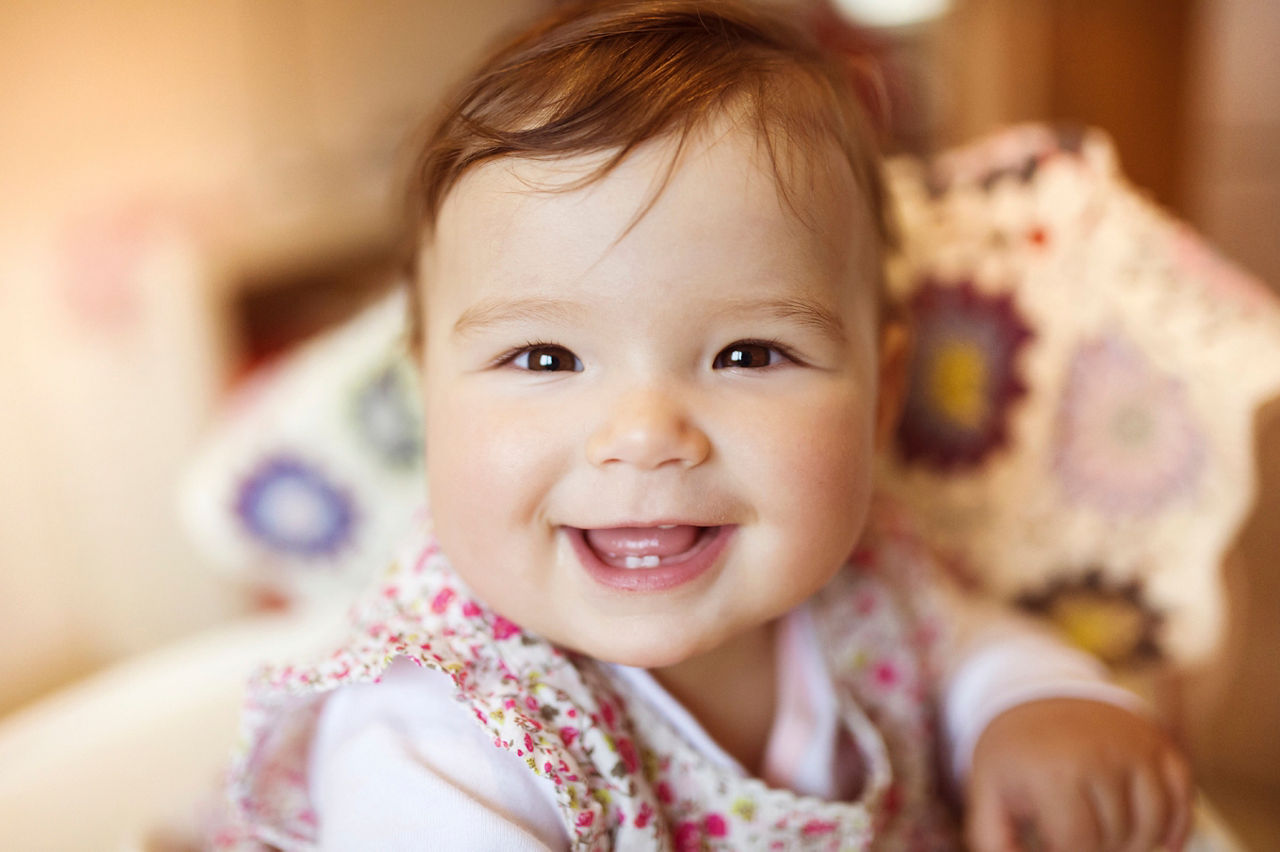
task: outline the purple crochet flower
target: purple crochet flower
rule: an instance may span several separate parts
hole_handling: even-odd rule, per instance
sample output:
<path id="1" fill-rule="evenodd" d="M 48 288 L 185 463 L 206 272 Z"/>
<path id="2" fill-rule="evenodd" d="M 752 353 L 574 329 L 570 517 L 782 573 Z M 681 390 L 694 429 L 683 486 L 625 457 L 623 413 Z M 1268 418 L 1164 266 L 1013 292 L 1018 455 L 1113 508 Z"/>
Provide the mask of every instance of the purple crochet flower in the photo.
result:
<path id="1" fill-rule="evenodd" d="M 353 402 L 353 413 L 356 432 L 366 445 L 372 449 L 378 458 L 390 466 L 398 468 L 407 468 L 419 463 L 422 455 L 421 424 L 413 402 L 415 390 L 411 379 L 393 364 L 378 372 L 357 389 Z"/>
<path id="2" fill-rule="evenodd" d="M 1205 440 L 1193 416 L 1182 381 L 1156 370 L 1132 342 L 1114 333 L 1081 343 L 1071 361 L 1056 426 L 1054 468 L 1069 496 L 1102 512 L 1134 516 L 1148 514 L 1193 491 L 1198 484 L 1206 456 Z"/>
<path id="3" fill-rule="evenodd" d="M 946 472 L 976 466 L 1008 441 L 1008 420 L 1011 404 L 1026 394 L 1026 387 L 1017 371 L 1017 355 L 1034 334 L 1019 315 L 1010 295 L 989 295 L 980 292 L 967 280 L 950 287 L 929 279 L 913 295 L 908 307 L 915 321 L 916 343 L 904 415 L 897 434 L 898 448 L 905 462 L 919 462 Z"/>
<path id="4" fill-rule="evenodd" d="M 281 455 L 265 458 L 240 486 L 236 503 L 236 512 L 241 522 L 252 536 L 274 550 L 293 555 L 313 558 L 333 555 L 351 540 L 354 527 L 355 513 L 350 499 L 321 473 L 297 458 Z"/>

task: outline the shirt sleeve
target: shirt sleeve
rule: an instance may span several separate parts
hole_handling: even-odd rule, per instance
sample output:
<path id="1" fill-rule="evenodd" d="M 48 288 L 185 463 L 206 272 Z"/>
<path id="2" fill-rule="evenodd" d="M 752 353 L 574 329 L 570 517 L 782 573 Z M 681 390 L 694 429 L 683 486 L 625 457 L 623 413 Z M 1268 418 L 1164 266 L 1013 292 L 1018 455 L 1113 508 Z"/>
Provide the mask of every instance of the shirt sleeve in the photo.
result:
<path id="1" fill-rule="evenodd" d="M 311 799 L 317 812 L 320 850 L 412 850 L 432 848 L 467 850 L 567 850 L 569 842 L 553 793 L 512 754 L 491 744 L 484 730 L 468 716 L 468 708 L 454 699 L 451 682 L 445 675 L 400 659 L 389 668 L 380 683 L 346 686 L 326 700 L 311 748 L 309 782 Z"/>
<path id="2" fill-rule="evenodd" d="M 1106 667 L 1093 656 L 1062 641 L 1049 628 L 991 598 L 960 588 L 940 566 L 927 558 L 928 569 L 914 576 L 917 617 L 935 621 L 937 640 L 932 646 L 928 666 L 936 679 L 946 761 L 952 781 L 961 785 L 968 773 L 976 743 L 989 724 L 1002 713 L 1018 705 L 1047 698 L 1073 698 L 1106 702 L 1143 715 L 1149 710 L 1137 695 L 1109 681 Z"/>
<path id="3" fill-rule="evenodd" d="M 1138 713 L 1146 713 L 1145 704 L 1133 693 L 1110 682 L 1104 667 L 1097 659 L 1029 626 L 1018 630 L 1007 628 L 996 637 L 983 641 L 974 641 L 957 657 L 944 685 L 941 701 L 942 724 L 950 750 L 949 759 L 954 782 L 962 782 L 967 776 L 978 739 L 992 721 L 1005 711 L 1024 703 L 1047 698 L 1076 698 L 1110 703 Z"/>

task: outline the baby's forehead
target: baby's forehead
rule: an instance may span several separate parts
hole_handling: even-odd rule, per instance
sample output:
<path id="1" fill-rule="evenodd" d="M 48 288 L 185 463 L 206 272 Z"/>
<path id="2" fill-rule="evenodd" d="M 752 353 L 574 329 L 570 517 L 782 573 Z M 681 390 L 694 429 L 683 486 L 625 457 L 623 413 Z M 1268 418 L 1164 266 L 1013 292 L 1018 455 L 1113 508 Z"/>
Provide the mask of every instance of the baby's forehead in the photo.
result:
<path id="1" fill-rule="evenodd" d="M 584 181 L 606 154 L 536 160 L 495 158 L 461 179 L 442 207 L 436 239 L 420 265 L 426 314 L 436 334 L 453 334 L 460 319 L 495 310 L 507 316 L 539 303 L 538 317 L 618 317 L 600 299 L 638 311 L 630 317 L 663 315 L 662 304 L 679 305 L 688 320 L 724 314 L 737 304 L 771 305 L 782 313 L 816 306 L 811 315 L 867 316 L 873 312 L 878 286 L 878 244 L 852 176 L 791 185 L 793 201 L 778 186 L 779 179 L 805 176 L 804 171 L 778 173 L 748 134 L 738 132 L 705 137 L 682 147 L 675 143 L 638 148 L 605 175 Z M 600 308 L 584 311 L 574 307 L 594 304 Z"/>
<path id="2" fill-rule="evenodd" d="M 567 228 L 591 227 L 602 219 L 617 220 L 613 213 L 625 214 L 615 237 L 621 242 L 632 229 L 654 224 L 649 219 L 664 220 L 683 205 L 703 208 L 706 215 L 740 220 L 744 223 L 767 221 L 778 239 L 823 243 L 828 251 L 874 255 L 874 263 L 879 263 L 879 232 L 861 188 L 836 145 L 811 144 L 800 150 L 780 151 L 742 124 L 726 117 L 683 137 L 668 136 L 649 141 L 619 158 L 617 151 L 600 151 L 534 158 L 498 157 L 472 167 L 458 180 L 443 202 L 435 229 L 423 243 L 427 249 L 493 250 L 498 235 L 518 236 L 521 222 L 551 206 Z M 705 239 L 707 227 L 671 233 L 673 241 Z M 593 217 L 589 222 L 574 221 L 576 213 Z"/>

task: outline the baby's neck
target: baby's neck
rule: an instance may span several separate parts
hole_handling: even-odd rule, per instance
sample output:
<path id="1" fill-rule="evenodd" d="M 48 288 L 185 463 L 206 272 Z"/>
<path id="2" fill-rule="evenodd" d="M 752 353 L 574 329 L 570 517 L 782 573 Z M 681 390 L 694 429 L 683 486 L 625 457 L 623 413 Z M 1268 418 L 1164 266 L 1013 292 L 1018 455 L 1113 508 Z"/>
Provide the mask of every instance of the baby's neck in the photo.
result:
<path id="1" fill-rule="evenodd" d="M 776 707 L 776 630 L 773 622 L 738 637 L 712 652 L 669 666 L 650 670 L 654 676 L 699 722 L 711 737 L 753 775 L 760 776 Z"/>

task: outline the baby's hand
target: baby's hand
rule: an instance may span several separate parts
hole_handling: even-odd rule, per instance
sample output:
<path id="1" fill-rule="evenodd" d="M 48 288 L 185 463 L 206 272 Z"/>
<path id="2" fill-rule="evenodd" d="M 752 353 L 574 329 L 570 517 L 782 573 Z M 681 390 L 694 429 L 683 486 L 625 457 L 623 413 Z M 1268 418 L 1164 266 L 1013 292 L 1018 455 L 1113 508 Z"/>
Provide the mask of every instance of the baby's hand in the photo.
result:
<path id="1" fill-rule="evenodd" d="M 979 852 L 1121 850 L 1128 852 L 1149 852 L 1163 845 L 1172 851 L 1181 849 L 1189 829 L 1193 786 L 1187 762 L 1163 732 L 1140 716 L 1106 703 L 1069 699 L 1044 699 L 1013 707 L 993 720 L 977 741 L 967 788 L 966 836 L 970 848 Z"/>

